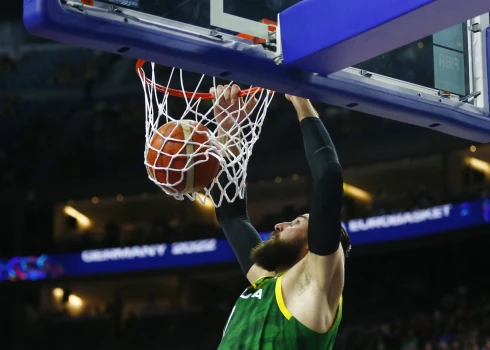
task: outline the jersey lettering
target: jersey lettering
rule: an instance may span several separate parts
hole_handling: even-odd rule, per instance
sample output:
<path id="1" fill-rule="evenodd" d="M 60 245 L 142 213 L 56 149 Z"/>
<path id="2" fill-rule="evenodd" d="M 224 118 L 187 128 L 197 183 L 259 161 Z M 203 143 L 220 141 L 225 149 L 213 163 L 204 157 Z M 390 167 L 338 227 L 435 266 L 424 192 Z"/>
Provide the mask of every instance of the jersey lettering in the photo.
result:
<path id="1" fill-rule="evenodd" d="M 255 293 L 244 294 L 246 293 L 248 289 L 241 294 L 243 295 L 240 295 L 240 298 L 245 299 L 247 299 L 251 297 L 254 298 L 262 299 L 262 289 L 257 290 Z"/>
<path id="2" fill-rule="evenodd" d="M 262 289 L 260 289 L 256 291 L 252 296 L 252 298 L 256 298 L 261 299 L 262 297 Z"/>
<path id="3" fill-rule="evenodd" d="M 241 295 L 240 294 L 240 298 L 245 299 L 251 298 L 249 297 L 252 296 L 252 293 L 251 293 L 247 295 L 244 294 L 245 292 Z"/>

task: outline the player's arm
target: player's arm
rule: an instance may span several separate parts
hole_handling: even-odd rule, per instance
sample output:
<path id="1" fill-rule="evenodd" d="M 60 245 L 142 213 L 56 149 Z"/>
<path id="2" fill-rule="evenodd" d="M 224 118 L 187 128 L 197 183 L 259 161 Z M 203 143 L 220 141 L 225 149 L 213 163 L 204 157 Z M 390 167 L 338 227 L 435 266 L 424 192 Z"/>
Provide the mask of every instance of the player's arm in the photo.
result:
<path id="1" fill-rule="evenodd" d="M 232 203 L 223 200 L 222 205 L 216 209 L 216 216 L 224 233 L 234 252 L 243 271 L 250 283 L 254 283 L 258 278 L 271 274 L 252 263 L 250 256 L 251 252 L 262 240 L 250 221 L 247 209 L 247 196 L 245 192 L 244 199 L 238 198 Z M 240 90 L 238 86 L 235 85 L 231 88 L 226 89 L 218 85 L 215 92 L 214 87 L 210 92 L 219 99 L 219 105 L 215 107 L 214 111 L 218 124 L 218 141 L 224 144 L 228 142 L 231 134 L 236 135 L 239 129 L 240 116 L 236 112 L 238 108 L 238 94 Z M 214 185 L 212 193 L 215 202 L 219 200 L 220 192 L 218 187 Z M 228 181 L 226 174 L 222 174 L 218 180 L 224 189 Z M 239 150 L 232 146 L 229 151 L 236 155 Z M 251 104 L 250 108 L 254 108 Z"/>
<path id="2" fill-rule="evenodd" d="M 334 145 L 326 129 L 309 100 L 297 97 L 287 96 L 294 106 L 297 112 L 301 127 L 306 155 L 314 182 L 314 187 L 311 201 L 308 228 L 308 252 L 304 268 L 304 274 L 310 277 L 312 285 L 320 290 L 326 292 L 328 303 L 335 309 L 338 305 L 344 282 L 344 254 L 340 243 L 341 237 L 341 212 L 343 200 L 343 180 L 342 171 Z"/>
<path id="3" fill-rule="evenodd" d="M 232 204 L 223 199 L 222 205 L 216 209 L 216 215 L 222 229 L 235 254 L 243 272 L 252 284 L 259 278 L 271 274 L 252 263 L 250 256 L 251 251 L 262 241 L 258 233 L 252 225 L 248 216 L 247 210 L 246 193 L 243 199 L 237 198 Z M 216 201 L 219 197 L 219 190 L 216 185 L 213 189 L 213 196 Z M 227 179 L 222 177 L 221 181 Z"/>

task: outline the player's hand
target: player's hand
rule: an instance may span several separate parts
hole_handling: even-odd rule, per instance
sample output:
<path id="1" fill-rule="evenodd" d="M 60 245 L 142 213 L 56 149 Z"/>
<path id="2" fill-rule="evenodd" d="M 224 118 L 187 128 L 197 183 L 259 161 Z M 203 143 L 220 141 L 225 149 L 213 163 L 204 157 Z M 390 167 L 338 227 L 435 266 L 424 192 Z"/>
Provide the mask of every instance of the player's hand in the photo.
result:
<path id="1" fill-rule="evenodd" d="M 302 100 L 300 99 L 306 100 L 306 99 L 296 96 L 288 94 L 285 94 L 286 99 L 291 102 L 297 101 Z"/>
<path id="2" fill-rule="evenodd" d="M 315 109 L 311 103 L 309 99 L 304 98 L 287 94 L 285 96 L 288 101 L 292 102 L 292 103 L 295 108 L 298 115 L 298 118 L 300 121 L 306 117 L 319 117 L 318 113 Z"/>
<path id="3" fill-rule="evenodd" d="M 295 105 L 308 104 L 309 102 L 309 100 L 305 98 L 288 94 L 285 94 L 286 99 L 291 102 Z"/>
<path id="4" fill-rule="evenodd" d="M 241 90 L 238 85 L 234 84 L 231 88 L 229 85 L 225 86 L 219 85 L 215 89 L 214 87 L 210 89 L 210 93 L 214 96 L 213 102 L 215 105 L 214 110 L 214 114 L 217 122 L 224 131 L 228 131 L 236 125 L 240 125 L 251 112 L 257 103 L 257 99 L 253 96 L 247 97 L 247 101 L 246 105 L 242 97 L 237 97 Z M 215 103 L 217 99 L 219 103 Z"/>

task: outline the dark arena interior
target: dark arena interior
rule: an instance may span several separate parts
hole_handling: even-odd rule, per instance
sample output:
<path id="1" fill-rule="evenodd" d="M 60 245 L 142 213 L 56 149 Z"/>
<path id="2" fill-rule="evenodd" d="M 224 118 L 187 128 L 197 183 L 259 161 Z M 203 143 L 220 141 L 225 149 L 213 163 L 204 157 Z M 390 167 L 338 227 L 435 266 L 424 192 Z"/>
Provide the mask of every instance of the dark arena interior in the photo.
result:
<path id="1" fill-rule="evenodd" d="M 229 249 L 211 206 L 167 196 L 149 180 L 144 164 L 145 100 L 134 68 L 135 60 L 116 55 L 70 46 L 31 36 L 22 25 L 22 4 L 18 1 L 2 5 L 0 25 L 0 349 L 96 350 L 217 349 L 233 305 L 248 283 Z M 337 148 L 344 175 L 344 197 L 342 221 L 351 235 L 353 249 L 346 263 L 343 316 L 335 344 L 337 350 L 490 350 L 490 312 L 488 248 L 490 244 L 490 146 L 343 108 L 313 102 Z M 251 221 L 259 232 L 268 235 L 276 224 L 308 212 L 313 185 L 294 111 L 281 93 L 273 100 L 248 168 L 248 209 Z M 379 66 L 387 75 L 415 80 L 432 79 L 423 73 L 430 56 L 423 53 L 429 45 L 421 40 L 359 66 Z M 177 115 L 182 107 L 178 103 L 171 106 Z M 263 1 L 264 6 L 274 6 L 278 1 Z M 158 74 L 167 75 L 167 68 L 160 68 Z M 178 12 L 179 16 L 196 15 Z"/>

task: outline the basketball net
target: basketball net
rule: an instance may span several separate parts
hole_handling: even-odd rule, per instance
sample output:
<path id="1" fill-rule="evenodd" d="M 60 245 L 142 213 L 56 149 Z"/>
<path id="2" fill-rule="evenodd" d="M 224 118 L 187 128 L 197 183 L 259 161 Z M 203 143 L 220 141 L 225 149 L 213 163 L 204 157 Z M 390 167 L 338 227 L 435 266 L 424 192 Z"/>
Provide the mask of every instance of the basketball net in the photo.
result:
<path id="1" fill-rule="evenodd" d="M 149 179 L 162 189 L 165 193 L 172 196 L 178 200 L 182 200 L 186 197 L 193 201 L 197 199 L 203 204 L 211 202 L 214 207 L 220 207 L 224 200 L 230 203 L 234 201 L 239 197 L 243 199 L 245 194 L 247 167 L 255 144 L 259 137 L 266 113 L 274 95 L 272 91 L 254 87 L 240 92 L 243 102 L 239 99 L 238 110 L 230 112 L 219 105 L 219 100 L 223 94 L 214 101 L 211 94 L 198 92 L 201 84 L 206 76 L 202 75 L 200 80 L 191 92 L 186 91 L 184 84 L 184 72 L 179 69 L 173 68 L 165 86 L 157 84 L 155 76 L 155 64 L 151 62 L 151 78 L 147 77 L 142 67 L 145 61 L 139 60 L 136 66 L 137 72 L 142 82 L 145 95 L 146 114 L 145 133 L 145 164 L 147 168 Z M 174 162 L 170 161 L 168 167 L 156 166 L 147 162 L 147 154 L 151 147 L 151 141 L 156 133 L 164 139 L 164 143 L 168 141 L 183 142 L 182 150 L 192 141 L 192 136 L 189 140 L 175 139 L 164 136 L 158 131 L 159 127 L 169 122 L 183 120 L 193 120 L 209 128 L 209 144 L 194 146 L 195 152 L 187 157 L 204 156 L 205 160 L 214 157 L 220 161 L 220 169 L 216 177 L 201 193 L 195 192 L 182 194 L 157 180 L 150 172 L 163 171 L 179 171 L 186 172 L 200 163 L 188 160 L 185 167 L 177 169 L 171 167 Z M 172 106 L 169 100 L 177 97 L 185 101 L 185 107 L 182 115 L 171 115 Z M 216 107 L 226 116 L 219 123 L 216 119 L 214 113 Z M 228 116 L 237 121 L 227 130 L 222 127 L 224 122 L 229 121 Z M 159 156 L 174 157 L 183 155 L 164 153 L 163 147 L 159 151 Z M 171 89 L 172 82 L 180 79 L 180 89 Z M 213 76 L 213 85 L 216 91 L 216 80 Z M 258 102 L 254 104 L 250 103 L 254 97 Z M 224 87 L 231 88 L 233 81 Z M 220 192 L 219 199 L 215 194 Z M 222 130 L 219 137 L 218 130 Z M 184 181 L 183 175 L 180 181 Z"/>

